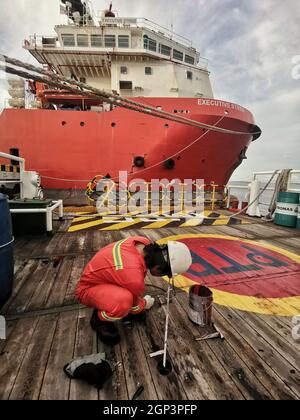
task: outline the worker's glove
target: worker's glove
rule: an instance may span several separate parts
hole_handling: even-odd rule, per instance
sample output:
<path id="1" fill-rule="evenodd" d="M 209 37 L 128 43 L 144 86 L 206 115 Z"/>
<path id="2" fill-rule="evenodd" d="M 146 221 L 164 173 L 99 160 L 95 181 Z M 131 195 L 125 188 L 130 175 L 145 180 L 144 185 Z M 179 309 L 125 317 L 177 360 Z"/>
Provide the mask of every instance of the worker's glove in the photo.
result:
<path id="1" fill-rule="evenodd" d="M 150 310 L 154 304 L 155 300 L 155 299 L 148 295 L 147 294 L 144 298 L 146 302 L 145 310 L 146 308 L 146 310 Z"/>

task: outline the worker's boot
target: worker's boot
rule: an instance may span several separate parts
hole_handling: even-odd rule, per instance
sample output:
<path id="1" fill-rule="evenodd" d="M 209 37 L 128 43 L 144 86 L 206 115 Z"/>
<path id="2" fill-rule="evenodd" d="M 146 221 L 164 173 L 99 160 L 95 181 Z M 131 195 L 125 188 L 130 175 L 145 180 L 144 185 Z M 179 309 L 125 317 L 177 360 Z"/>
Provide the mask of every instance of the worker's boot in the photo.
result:
<path id="1" fill-rule="evenodd" d="M 120 340 L 120 336 L 116 327 L 114 323 L 113 322 L 109 322 L 101 321 L 98 316 L 98 311 L 99 310 L 95 309 L 92 316 L 90 323 L 91 326 L 94 331 L 96 331 L 98 337 L 104 344 L 112 346 L 119 344 Z"/>
<path id="2" fill-rule="evenodd" d="M 138 314 L 133 314 L 129 313 L 126 317 L 122 319 L 122 322 L 126 323 L 139 322 L 146 322 L 146 312 L 144 311 Z"/>

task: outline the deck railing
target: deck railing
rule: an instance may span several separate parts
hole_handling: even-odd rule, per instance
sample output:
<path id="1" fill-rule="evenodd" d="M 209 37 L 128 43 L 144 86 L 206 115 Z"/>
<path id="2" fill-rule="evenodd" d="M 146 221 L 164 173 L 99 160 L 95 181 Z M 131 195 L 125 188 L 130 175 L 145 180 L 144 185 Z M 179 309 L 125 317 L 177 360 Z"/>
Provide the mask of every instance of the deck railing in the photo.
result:
<path id="1" fill-rule="evenodd" d="M 290 192 L 300 193 L 300 170 L 292 170 L 289 174 L 287 185 L 287 191 Z M 228 196 L 227 197 L 227 208 L 231 207 L 230 206 L 230 200 L 231 194 L 233 190 L 241 190 L 249 193 L 250 189 L 249 184 L 251 184 L 250 180 L 248 185 L 240 185 L 228 184 L 227 187 Z M 266 183 L 271 177 L 275 171 L 261 171 L 259 172 L 254 172 L 253 174 L 252 181 L 258 180 L 262 183 Z M 269 187 L 265 188 L 262 184 L 260 190 L 261 192 L 264 188 L 268 192 L 272 191 L 273 192 L 275 191 L 275 187 L 276 177 L 273 182 Z M 269 206 L 271 202 L 267 203 L 259 200 L 258 204 L 262 206 Z M 278 175 L 282 173 L 282 170 L 278 171 Z M 265 178 L 264 180 L 261 178 Z"/>

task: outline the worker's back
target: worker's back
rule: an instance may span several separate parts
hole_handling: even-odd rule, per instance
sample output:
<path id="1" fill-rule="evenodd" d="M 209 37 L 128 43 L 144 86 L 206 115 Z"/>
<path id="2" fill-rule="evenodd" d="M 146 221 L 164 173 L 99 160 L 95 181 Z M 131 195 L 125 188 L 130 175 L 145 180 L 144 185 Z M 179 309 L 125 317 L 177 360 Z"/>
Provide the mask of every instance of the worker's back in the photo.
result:
<path id="1" fill-rule="evenodd" d="M 87 265 L 78 284 L 76 291 L 76 295 L 79 299 L 81 295 L 88 288 L 101 284 L 115 284 L 130 290 L 134 296 L 140 296 L 144 290 L 144 280 L 147 270 L 144 259 L 136 246 L 137 244 L 147 245 L 151 243 L 149 239 L 137 236 L 128 238 L 115 243 L 110 244 L 98 252 Z"/>

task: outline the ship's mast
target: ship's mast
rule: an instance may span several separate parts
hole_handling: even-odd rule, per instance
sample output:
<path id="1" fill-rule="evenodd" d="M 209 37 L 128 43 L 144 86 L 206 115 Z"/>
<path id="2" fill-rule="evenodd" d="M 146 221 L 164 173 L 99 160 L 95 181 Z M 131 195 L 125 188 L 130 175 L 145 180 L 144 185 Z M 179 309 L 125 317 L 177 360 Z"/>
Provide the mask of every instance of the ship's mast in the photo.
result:
<path id="1" fill-rule="evenodd" d="M 66 13 L 70 22 L 72 22 L 80 26 L 86 26 L 94 23 L 92 13 L 92 5 L 90 0 L 60 0 L 61 5 L 66 8 Z"/>

